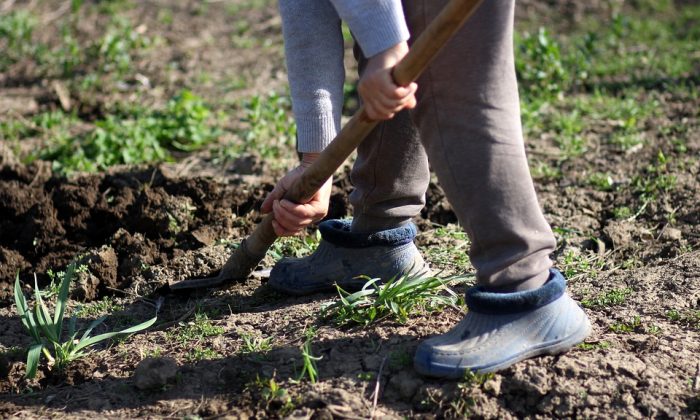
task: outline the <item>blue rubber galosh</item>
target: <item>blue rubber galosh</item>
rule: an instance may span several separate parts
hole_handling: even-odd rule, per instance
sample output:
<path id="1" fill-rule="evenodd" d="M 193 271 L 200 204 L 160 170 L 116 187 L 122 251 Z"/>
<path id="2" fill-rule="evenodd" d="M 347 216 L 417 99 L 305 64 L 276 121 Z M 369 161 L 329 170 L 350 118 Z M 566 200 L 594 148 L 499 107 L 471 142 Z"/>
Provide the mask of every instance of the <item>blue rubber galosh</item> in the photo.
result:
<path id="1" fill-rule="evenodd" d="M 495 372 L 522 360 L 544 354 L 554 354 L 564 352 L 584 340 L 591 333 L 591 324 L 583 310 L 565 291 L 566 284 L 562 275 L 556 270 L 552 270 L 547 284 L 535 290 L 511 293 L 491 293 L 479 288 L 472 288 L 467 295 L 469 311 L 462 321 L 446 333 L 426 340 L 418 346 L 414 359 L 414 366 L 417 372 L 427 376 L 445 378 L 460 378 L 469 370 L 479 373 Z"/>
<path id="2" fill-rule="evenodd" d="M 268 285 L 275 290 L 288 294 L 297 296 L 335 290 L 336 283 L 346 291 L 360 290 L 367 280 L 364 276 L 386 280 L 406 274 L 428 274 L 427 265 L 413 242 L 417 232 L 413 224 L 368 234 L 363 234 L 350 231 L 351 220 L 330 220 L 319 224 L 322 239 L 318 247 L 311 255 L 301 258 L 285 258 L 279 261 L 271 271 Z"/>

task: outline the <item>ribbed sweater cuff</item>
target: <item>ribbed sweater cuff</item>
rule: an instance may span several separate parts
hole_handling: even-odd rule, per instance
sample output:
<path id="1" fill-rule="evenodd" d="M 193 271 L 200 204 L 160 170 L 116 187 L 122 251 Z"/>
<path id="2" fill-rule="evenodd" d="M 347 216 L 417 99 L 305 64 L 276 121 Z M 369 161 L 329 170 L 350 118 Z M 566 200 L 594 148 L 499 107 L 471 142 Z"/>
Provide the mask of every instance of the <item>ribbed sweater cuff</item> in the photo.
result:
<path id="1" fill-rule="evenodd" d="M 302 153 L 309 153 L 320 152 L 335 138 L 338 128 L 337 128 L 332 115 L 319 115 L 315 116 L 308 116 L 296 117 L 297 129 L 297 150 Z"/>

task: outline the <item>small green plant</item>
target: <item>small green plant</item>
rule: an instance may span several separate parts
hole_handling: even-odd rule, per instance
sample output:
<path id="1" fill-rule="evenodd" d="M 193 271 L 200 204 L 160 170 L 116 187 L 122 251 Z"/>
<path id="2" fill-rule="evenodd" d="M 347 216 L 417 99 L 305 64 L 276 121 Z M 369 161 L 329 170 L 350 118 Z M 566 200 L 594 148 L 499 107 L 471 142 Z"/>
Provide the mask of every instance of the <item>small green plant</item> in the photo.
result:
<path id="1" fill-rule="evenodd" d="M 616 306 L 623 304 L 628 296 L 632 293 L 632 289 L 628 288 L 624 288 L 620 289 L 613 289 L 605 293 L 599 295 L 591 299 L 583 299 L 581 302 L 582 306 L 589 308 L 596 308 Z"/>
<path id="2" fill-rule="evenodd" d="M 622 207 L 617 207 L 613 209 L 613 217 L 618 220 L 632 218 L 634 214 L 630 208 L 626 206 L 620 206 Z"/>
<path id="3" fill-rule="evenodd" d="M 404 369 L 412 365 L 413 361 L 412 354 L 407 351 L 403 350 L 397 350 L 389 353 L 389 366 L 394 369 L 399 370 Z"/>
<path id="4" fill-rule="evenodd" d="M 186 344 L 195 341 L 200 341 L 208 337 L 217 336 L 222 334 L 225 332 L 225 328 L 213 324 L 206 312 L 199 311 L 195 312 L 194 320 L 186 323 L 182 321 L 179 325 L 182 327 L 177 331 L 167 333 L 174 339 L 181 344 Z"/>
<path id="5" fill-rule="evenodd" d="M 527 96 L 551 96 L 566 90 L 569 82 L 569 76 L 564 66 L 559 44 L 545 28 L 541 27 L 536 33 L 525 33 L 521 36 L 516 36 L 516 69 L 521 88 L 525 90 Z"/>
<path id="6" fill-rule="evenodd" d="M 681 310 L 672 309 L 665 312 L 668 319 L 676 323 L 698 330 L 700 330 L 700 310 L 683 309 Z"/>
<path id="7" fill-rule="evenodd" d="M 208 120 L 211 113 L 199 97 L 188 91 L 182 91 L 168 102 L 165 109 L 160 111 L 148 111 L 140 109 L 134 109 L 121 115 L 110 115 L 103 120 L 95 122 L 95 129 L 89 133 L 76 137 L 63 133 L 58 133 L 47 148 L 39 152 L 39 157 L 53 161 L 55 170 L 63 172 L 101 170 L 113 165 L 146 163 L 172 160 L 171 150 L 192 151 L 202 147 L 216 138 L 219 132 L 209 125 Z"/>
<path id="8" fill-rule="evenodd" d="M 185 359 L 189 362 L 194 362 L 202 360 L 208 360 L 217 358 L 221 358 L 221 354 L 215 350 L 210 348 L 205 348 L 200 346 L 196 346 L 185 355 Z"/>
<path id="9" fill-rule="evenodd" d="M 269 337 L 265 338 L 256 335 L 244 333 L 239 333 L 242 339 L 244 344 L 241 352 L 245 354 L 256 353 L 265 353 L 269 351 L 272 347 L 271 343 L 273 338 Z"/>
<path id="10" fill-rule="evenodd" d="M 437 277 L 425 277 L 418 275 L 403 275 L 389 280 L 382 284 L 380 278 L 363 277 L 368 280 L 359 292 L 350 293 L 337 286 L 340 299 L 322 307 L 322 316 L 326 318 L 333 318 L 337 324 L 342 325 L 350 323 L 366 325 L 392 315 L 401 323 L 405 323 L 409 315 L 417 309 L 430 310 L 436 310 L 445 306 L 456 306 L 461 298 L 448 286 L 465 281 L 463 277 L 455 276 L 444 280 Z"/>
<path id="11" fill-rule="evenodd" d="M 641 320 L 640 316 L 636 315 L 628 321 L 622 322 L 617 322 L 610 325 L 610 330 L 618 334 L 622 333 L 626 333 L 637 332 L 641 331 L 643 326 Z"/>
<path id="12" fill-rule="evenodd" d="M 296 137 L 296 126 L 291 113 L 291 104 L 288 96 L 281 96 L 273 92 L 266 96 L 255 95 L 245 105 L 245 116 L 244 121 L 248 126 L 242 131 L 241 135 L 245 143 L 245 149 L 255 151 L 265 158 L 278 158 L 293 145 Z"/>
<path id="13" fill-rule="evenodd" d="M 578 345 L 577 347 L 585 351 L 590 351 L 599 349 L 604 350 L 602 349 L 607 349 L 611 347 L 611 344 L 607 341 L 601 341 L 599 342 L 591 343 L 587 343 L 585 342 Z"/>
<path id="14" fill-rule="evenodd" d="M 315 233 L 307 235 L 286 237 L 278 239 L 272 246 L 269 251 L 269 255 L 276 261 L 277 261 L 284 257 L 292 257 L 299 258 L 311 254 L 317 247 L 321 239 L 320 231 L 317 230 Z"/>
<path id="15" fill-rule="evenodd" d="M 602 173 L 596 172 L 588 176 L 587 183 L 591 186 L 600 191 L 610 191 L 614 189 L 615 183 L 611 175 L 607 173 Z"/>
<path id="16" fill-rule="evenodd" d="M 583 276 L 595 277 L 601 269 L 605 267 L 605 262 L 604 258 L 596 253 L 590 252 L 583 252 L 576 248 L 568 248 L 563 254 L 558 263 L 564 276 L 570 280 L 570 281 Z"/>
<path id="17" fill-rule="evenodd" d="M 450 402 L 450 414 L 460 417 L 468 417 L 472 414 L 472 410 L 476 404 L 476 400 L 474 397 L 474 391 L 484 388 L 485 384 L 496 375 L 493 373 L 482 374 L 467 370 L 462 380 L 458 382 L 454 397 Z"/>
<path id="18" fill-rule="evenodd" d="M 294 409 L 294 405 L 288 391 L 277 382 L 274 377 L 267 379 L 262 379 L 258 375 L 252 385 L 248 387 L 257 390 L 265 403 L 265 407 L 269 409 L 271 406 L 279 407 L 279 414 L 282 415 L 289 413 Z"/>
<path id="19" fill-rule="evenodd" d="M 123 309 L 123 306 L 116 303 L 113 297 L 105 296 L 101 300 L 92 302 L 84 305 L 79 306 L 76 310 L 75 314 L 79 317 L 91 317 L 98 316 L 118 311 Z"/>
<path id="20" fill-rule="evenodd" d="M 306 338 L 301 347 L 303 365 L 302 370 L 297 380 L 300 381 L 307 375 L 311 383 L 316 383 L 318 378 L 318 371 L 316 362 L 322 359 L 322 357 L 313 355 L 311 345 L 316 333 L 315 328 L 310 328 L 305 331 Z"/>
<path id="21" fill-rule="evenodd" d="M 20 60 L 28 54 L 33 52 L 35 48 L 32 42 L 33 31 L 36 25 L 36 20 L 29 12 L 22 10 L 18 10 L 8 14 L 0 15 L 0 49 L 3 53 L 0 57 L 0 70 L 4 70 L 8 66 Z"/>
<path id="22" fill-rule="evenodd" d="M 156 323 L 156 317 L 135 326 L 116 332 L 110 332 L 91 337 L 91 332 L 104 321 L 106 317 L 99 317 L 91 323 L 79 339 L 76 327 L 77 316 L 73 314 L 68 323 L 67 339 L 62 341 L 64 316 L 68 302 L 69 287 L 76 271 L 75 265 L 71 264 L 67 269 L 62 279 L 58 296 L 54 306 L 53 317 L 42 297 L 41 291 L 35 277 L 34 300 L 33 307 L 30 307 L 22 291 L 18 273 L 16 278 L 14 292 L 15 304 L 24 326 L 32 337 L 33 343 L 28 349 L 26 375 L 30 379 L 35 377 L 42 353 L 57 370 L 61 371 L 71 362 L 86 355 L 89 348 L 105 340 L 134 333 L 145 329 Z"/>

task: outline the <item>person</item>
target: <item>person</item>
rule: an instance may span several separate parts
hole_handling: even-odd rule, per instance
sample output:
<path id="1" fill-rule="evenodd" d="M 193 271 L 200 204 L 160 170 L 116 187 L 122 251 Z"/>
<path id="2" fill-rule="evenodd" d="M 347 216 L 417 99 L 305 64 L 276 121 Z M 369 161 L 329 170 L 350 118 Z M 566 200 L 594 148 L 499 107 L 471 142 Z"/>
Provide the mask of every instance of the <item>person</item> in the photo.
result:
<path id="1" fill-rule="evenodd" d="M 269 286 L 286 294 L 301 295 L 334 289 L 336 283 L 347 290 L 360 288 L 364 282 L 358 275 L 389 279 L 397 275 L 423 273 L 429 269 L 413 242 L 417 232 L 411 220 L 423 207 L 432 167 L 471 243 L 470 258 L 476 270 L 476 285 L 466 292 L 468 311 L 463 320 L 446 333 L 420 342 L 413 361 L 417 371 L 427 376 L 458 378 L 466 371 L 491 372 L 536 355 L 562 352 L 584 340 L 592 326 L 579 305 L 566 293 L 565 279 L 548 258 L 555 248 L 555 238 L 540 209 L 528 167 L 522 134 L 513 47 L 514 0 L 485 0 L 468 21 L 415 83 L 405 87 L 395 86 L 390 69 L 408 52 L 409 44 L 441 10 L 447 0 L 363 0 L 279 0 L 293 109 L 297 124 L 298 150 L 302 154 L 301 164 L 282 178 L 264 202 L 261 210 L 274 213 L 273 227 L 279 236 L 295 235 L 327 214 L 331 185 L 331 178 L 307 203 L 293 203 L 280 197 L 339 131 L 344 77 L 341 19 L 346 22 L 356 41 L 355 53 L 361 74 L 357 90 L 371 119 L 383 120 L 358 149 L 351 176 L 355 188 L 349 197 L 353 208 L 353 220 L 328 220 L 319 225 L 322 239 L 316 251 L 305 258 L 286 258 L 277 263 L 270 275 Z"/>

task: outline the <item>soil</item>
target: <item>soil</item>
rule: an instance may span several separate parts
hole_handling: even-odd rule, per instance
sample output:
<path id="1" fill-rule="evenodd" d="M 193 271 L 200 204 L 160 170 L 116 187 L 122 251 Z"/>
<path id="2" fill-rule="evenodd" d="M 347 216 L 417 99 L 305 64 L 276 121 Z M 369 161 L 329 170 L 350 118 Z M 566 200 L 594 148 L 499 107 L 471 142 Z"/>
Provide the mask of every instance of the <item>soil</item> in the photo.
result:
<path id="1" fill-rule="evenodd" d="M 569 273 L 569 291 L 578 301 L 588 301 L 614 290 L 625 290 L 626 298 L 618 303 L 585 305 L 595 330 L 585 343 L 565 354 L 527 360 L 479 381 L 440 381 L 423 378 L 413 371 L 411 357 L 420 340 L 446 331 L 463 317 L 463 309 L 453 308 L 411 317 L 405 325 L 388 319 L 367 327 L 340 327 L 318 317 L 321 306 L 335 299 L 333 293 L 293 298 L 275 293 L 267 286 L 264 271 L 275 263 L 268 255 L 252 279 L 225 289 L 184 296 L 163 294 L 163 285 L 184 278 L 216 274 L 235 244 L 251 232 L 260 219 L 258 209 L 278 174 L 256 156 L 247 156 L 231 166 L 221 167 L 202 154 L 176 164 L 115 167 L 104 173 L 62 176 L 53 172 L 50 162 L 25 163 L 0 141 L 0 400 L 1 418 L 69 417 L 234 418 L 435 418 L 471 416 L 487 418 L 558 417 L 613 418 L 700 418 L 700 192 L 700 98 L 649 91 L 663 107 L 664 115 L 644 129 L 649 146 L 629 154 L 602 147 L 568 163 L 561 179 L 536 179 L 536 189 L 546 216 L 558 234 L 559 246 L 553 257 L 562 268 L 577 256 L 596 268 Z M 136 63 L 159 89 L 144 92 L 146 104 L 155 104 L 204 69 L 211 79 L 198 92 L 225 103 L 284 84 L 282 50 L 269 48 L 264 59 L 247 49 L 233 55 L 228 39 L 233 35 L 221 2 L 208 2 L 208 10 L 196 13 L 194 1 L 172 9 L 172 24 L 158 20 L 159 2 L 146 1 L 126 11 L 168 41 L 155 50 L 162 59 Z M 99 333 L 135 324 L 158 312 L 159 322 L 149 331 L 103 346 L 58 373 L 42 363 L 36 380 L 24 379 L 24 348 L 31 343 L 13 307 L 12 290 L 17 274 L 28 292 L 35 276 L 42 287 L 51 284 L 49 270 L 60 271 L 73 260 L 84 268 L 72 290 L 72 310 L 109 301 L 117 306 Z M 0 115 L 27 115 L 61 106 L 50 84 L 29 69 L 14 67 L 0 78 Z M 421 231 L 417 241 L 424 251 L 455 246 L 454 239 L 434 234 L 435 225 L 455 224 L 456 218 L 436 181 L 428 189 L 425 208 L 416 222 Z M 615 218 L 616 208 L 640 209 L 642 199 L 632 188 L 629 174 L 644 172 L 661 150 L 666 154 L 666 171 L 676 177 L 676 187 L 658 196 L 635 217 Z M 519 17 L 565 12 L 574 21 L 580 13 L 608 13 L 609 2 L 528 1 L 519 6 Z M 253 23 L 252 37 L 269 38 L 274 45 L 282 45 L 274 5 L 242 13 Z M 302 367 L 301 344 L 309 327 L 318 329 L 311 350 L 318 357 L 319 382 L 297 381 Z M 348 197 L 351 186 L 347 168 L 335 180 L 329 216 L 335 218 L 351 215 Z M 87 100 L 74 96 L 83 116 L 95 118 L 132 93 L 121 91 Z M 220 85 L 231 78 L 231 70 L 258 76 L 245 89 L 222 92 Z M 619 188 L 614 191 L 595 189 L 585 181 L 593 169 L 610 174 Z M 182 332 L 197 326 L 198 313 L 221 332 L 183 341 Z M 678 152 L 664 129 L 682 125 L 686 149 Z M 545 156 L 550 138 L 528 143 L 529 156 Z M 246 337 L 269 337 L 270 349 L 248 349 Z M 94 34 L 100 18 L 90 15 L 81 23 L 85 37 Z M 449 273 L 456 266 L 436 260 L 433 264 Z M 83 326 L 99 315 L 86 315 L 77 321 Z M 272 382 L 283 388 L 278 394 L 269 392 Z M 170 73 L 163 70 L 167 63 L 178 62 Z M 207 357 L 194 357 L 195 351 L 211 351 Z M 38 12 L 45 6 L 29 1 Z M 373 391 L 380 389 L 375 407 Z"/>

